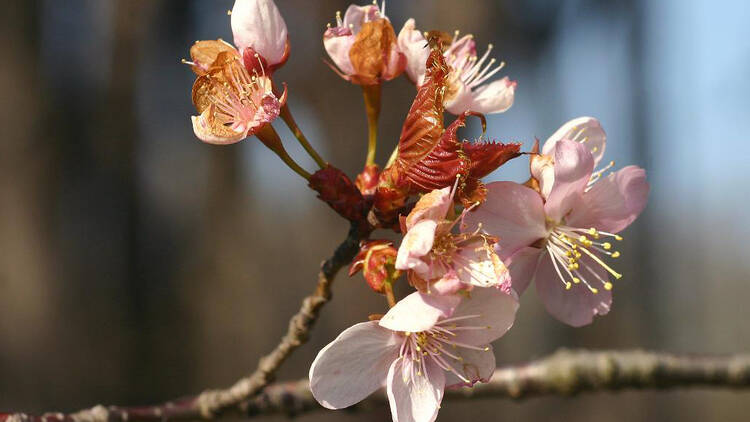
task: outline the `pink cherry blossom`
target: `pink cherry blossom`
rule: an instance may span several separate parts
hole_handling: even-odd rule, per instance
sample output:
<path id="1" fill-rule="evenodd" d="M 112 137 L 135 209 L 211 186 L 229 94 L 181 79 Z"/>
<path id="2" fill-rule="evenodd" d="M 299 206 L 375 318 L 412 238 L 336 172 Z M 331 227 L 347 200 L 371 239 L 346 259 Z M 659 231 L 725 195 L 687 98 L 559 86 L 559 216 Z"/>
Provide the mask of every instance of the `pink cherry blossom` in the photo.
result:
<path id="1" fill-rule="evenodd" d="M 617 258 L 620 253 L 614 250 L 610 239 L 622 240 L 618 233 L 632 223 L 645 207 L 649 190 L 644 170 L 634 166 L 629 166 L 603 177 L 599 174 L 592 177 L 595 159 L 590 150 L 582 143 L 568 139 L 555 141 L 553 163 L 553 183 L 546 198 L 531 188 L 512 182 L 496 182 L 488 184 L 487 201 L 466 217 L 467 228 L 482 226 L 486 232 L 499 238 L 497 245 L 501 257 L 509 267 L 514 289 L 521 294 L 533 279 L 538 293 L 548 311 L 559 320 L 573 326 L 590 324 L 595 316 L 608 313 L 612 301 L 610 276 L 619 279 L 621 274 L 612 269 L 605 259 Z"/>
<path id="2" fill-rule="evenodd" d="M 493 245 L 497 240 L 480 232 L 453 234 L 452 229 L 462 218 L 456 218 L 453 222 L 445 218 L 452 209 L 454 189 L 447 187 L 432 191 L 421 198 L 404 221 L 404 237 L 398 251 L 395 267 L 400 270 L 408 270 L 409 283 L 423 291 L 434 291 L 440 294 L 450 294 L 462 289 L 470 290 L 473 286 L 486 287 L 501 287 L 508 291 L 510 287 L 509 272 L 494 250 Z"/>
<path id="3" fill-rule="evenodd" d="M 513 104 L 516 82 L 506 77 L 486 83 L 493 76 L 503 67 L 504 63 L 495 66 L 496 59 L 488 57 L 494 47 L 490 44 L 483 56 L 477 57 L 476 44 L 471 34 L 458 38 L 457 30 L 450 45 L 444 53 L 446 63 L 451 69 L 444 101 L 446 109 L 453 114 L 459 115 L 469 110 L 485 114 L 505 112 Z M 424 80 L 428 53 L 426 40 L 422 32 L 415 28 L 415 19 L 408 19 L 398 36 L 399 49 L 407 56 L 406 74 L 419 87 Z"/>
<path id="4" fill-rule="evenodd" d="M 384 80 L 394 79 L 402 73 L 406 64 L 406 57 L 399 49 L 395 37 L 395 33 L 385 13 L 385 1 L 382 10 L 375 4 L 359 6 L 353 4 L 348 7 L 342 19 L 341 12 L 336 12 L 336 26 L 329 26 L 323 36 L 324 47 L 335 66 L 331 66 L 342 78 L 364 86 L 379 83 Z M 360 33 L 364 26 L 376 22 L 384 23 L 375 32 L 379 33 L 378 41 L 384 45 L 372 45 L 358 52 L 356 57 L 352 57 L 352 48 L 359 39 L 361 41 Z"/>
<path id="5" fill-rule="evenodd" d="M 381 320 L 359 323 L 345 330 L 332 342 L 321 350 L 310 368 L 310 388 L 315 399 L 323 406 L 330 409 L 341 409 L 357 403 L 381 387 L 386 387 L 393 420 L 397 422 L 431 422 L 436 419 L 445 388 L 449 387 L 470 386 L 477 382 L 488 382 L 495 368 L 495 358 L 490 343 L 505 334 L 512 326 L 518 306 L 517 299 L 496 289 L 482 289 L 473 292 L 466 299 L 451 295 L 431 295 L 415 292 L 398 302 Z"/>
<path id="6" fill-rule="evenodd" d="M 266 65 L 273 69 L 284 63 L 288 57 L 288 32 L 285 22 L 273 0 L 236 0 L 231 15 L 231 25 L 235 44 L 244 57 L 246 49 L 250 49 L 264 59 Z"/>

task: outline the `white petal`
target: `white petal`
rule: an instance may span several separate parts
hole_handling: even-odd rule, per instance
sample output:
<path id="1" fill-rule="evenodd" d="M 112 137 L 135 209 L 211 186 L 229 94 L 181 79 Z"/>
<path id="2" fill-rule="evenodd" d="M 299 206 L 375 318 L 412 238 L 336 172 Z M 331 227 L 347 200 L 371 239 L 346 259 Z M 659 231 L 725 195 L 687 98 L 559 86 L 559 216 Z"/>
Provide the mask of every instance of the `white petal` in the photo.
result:
<path id="1" fill-rule="evenodd" d="M 452 352 L 461 357 L 462 361 L 450 359 L 451 365 L 465 378 L 469 380 L 469 384 L 451 372 L 446 372 L 446 388 L 466 386 L 469 387 L 478 382 L 489 382 L 496 368 L 496 362 L 494 352 L 492 346 L 488 344 L 483 346 L 488 350 L 475 350 L 463 348 L 454 349 Z"/>
<path id="2" fill-rule="evenodd" d="M 380 326 L 396 331 L 409 332 L 418 332 L 427 330 L 434 326 L 438 319 L 450 316 L 460 301 L 460 297 L 453 295 L 447 295 L 427 294 L 418 292 L 414 292 L 401 300 L 383 316 L 380 321 Z"/>
<path id="3" fill-rule="evenodd" d="M 399 359 L 393 363 L 388 373 L 387 388 L 387 393 L 392 414 L 393 422 L 433 422 L 437 417 L 444 391 L 445 383 L 445 372 L 429 360 L 425 365 L 426 371 L 420 375 L 416 375 L 416 370 L 411 369 L 412 362 Z"/>
<path id="4" fill-rule="evenodd" d="M 507 77 L 500 79 L 479 87 L 472 92 L 472 101 L 470 110 L 485 114 L 500 113 L 509 109 L 512 105 L 514 101 L 514 94 L 516 85 L 516 81 L 512 81 Z"/>
<path id="5" fill-rule="evenodd" d="M 312 394 L 321 405 L 330 409 L 338 409 L 350 406 L 362 400 L 379 388 L 385 385 L 388 369 L 392 362 L 397 358 L 400 345 L 400 336 L 387 329 L 380 327 L 376 321 L 370 321 L 357 324 L 343 331 L 338 337 L 319 352 L 310 369 L 309 375 Z"/>

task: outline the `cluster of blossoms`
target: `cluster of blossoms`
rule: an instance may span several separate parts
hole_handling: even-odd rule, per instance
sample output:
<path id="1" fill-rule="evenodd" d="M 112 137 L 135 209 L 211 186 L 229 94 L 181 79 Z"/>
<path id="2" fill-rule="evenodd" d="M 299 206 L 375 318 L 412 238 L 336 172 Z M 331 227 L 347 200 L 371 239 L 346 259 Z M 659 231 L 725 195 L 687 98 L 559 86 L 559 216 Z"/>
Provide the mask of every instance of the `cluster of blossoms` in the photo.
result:
<path id="1" fill-rule="evenodd" d="M 622 277 L 610 264 L 620 254 L 615 247 L 620 234 L 644 210 L 649 190 L 644 170 L 633 165 L 608 174 L 614 162 L 598 168 L 605 149 L 606 135 L 596 118 L 580 117 L 565 124 L 540 147 L 538 140 L 531 151 L 522 154 L 520 144 L 487 140 L 484 114 L 504 112 L 513 104 L 516 82 L 494 76 L 503 66 L 490 57 L 492 45 L 480 57 L 473 36 L 418 31 L 410 18 L 397 36 L 382 5 L 351 6 L 323 33 L 323 45 L 330 58 L 329 66 L 345 80 L 362 87 L 370 129 L 367 160 L 355 181 L 320 158 L 295 123 L 286 101 L 287 90 L 273 82 L 273 72 L 290 57 L 286 26 L 273 0 L 237 0 L 230 16 L 236 47 L 222 40 L 197 42 L 191 49 L 191 67 L 198 76 L 193 87 L 193 101 L 199 115 L 192 118 L 196 137 L 211 144 L 230 144 L 254 135 L 308 182 L 319 198 L 352 223 L 362 241 L 350 267 L 350 276 L 360 271 L 371 288 L 387 297 L 390 310 L 346 329 L 320 352 L 310 368 L 310 388 L 315 398 L 326 408 L 341 409 L 352 405 L 385 386 L 394 421 L 434 421 L 446 387 L 467 387 L 490 380 L 496 364 L 491 344 L 513 326 L 519 298 L 532 282 L 550 315 L 571 326 L 584 326 L 611 309 L 613 281 Z M 374 163 L 381 84 L 404 73 L 416 85 L 416 96 L 406 116 L 396 149 L 383 169 Z M 271 123 L 280 116 L 321 168 L 312 175 L 297 165 L 285 150 Z M 506 181 L 485 184 L 480 180 L 511 159 L 524 155 L 530 158 L 530 178 L 523 184 Z M 480 120 L 484 135 L 472 141 L 459 138 L 458 131 L 470 116 Z M 403 276 L 416 291 L 397 301 L 393 284 Z M 369 237 L 377 228 L 402 234 L 399 244 Z M 449 126 L 444 125 L 445 110 L 457 116 Z"/>

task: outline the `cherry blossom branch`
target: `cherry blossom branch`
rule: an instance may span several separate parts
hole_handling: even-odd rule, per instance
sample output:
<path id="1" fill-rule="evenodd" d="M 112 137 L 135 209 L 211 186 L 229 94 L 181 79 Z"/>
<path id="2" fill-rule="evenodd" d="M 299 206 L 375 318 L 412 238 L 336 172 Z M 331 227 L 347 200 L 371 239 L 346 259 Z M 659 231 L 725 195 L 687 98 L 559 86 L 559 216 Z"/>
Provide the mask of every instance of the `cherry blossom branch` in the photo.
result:
<path id="1" fill-rule="evenodd" d="M 260 359 L 257 369 L 250 375 L 237 381 L 233 386 L 222 390 L 208 390 L 196 396 L 187 397 L 152 406 L 132 407 L 105 406 L 99 405 L 73 413 L 48 413 L 41 415 L 32 415 L 21 413 L 0 413 L 0 422 L 115 422 L 216 419 L 222 416 L 249 414 L 254 402 L 253 397 L 264 389 L 273 379 L 277 370 L 292 352 L 307 341 L 308 335 L 322 308 L 331 298 L 331 286 L 335 276 L 342 267 L 349 264 L 359 249 L 359 241 L 369 235 L 369 231 L 363 231 L 357 224 L 353 224 L 346 238 L 336 249 L 332 257 L 323 262 L 315 291 L 303 300 L 300 310 L 291 318 L 287 332 L 273 351 Z"/>

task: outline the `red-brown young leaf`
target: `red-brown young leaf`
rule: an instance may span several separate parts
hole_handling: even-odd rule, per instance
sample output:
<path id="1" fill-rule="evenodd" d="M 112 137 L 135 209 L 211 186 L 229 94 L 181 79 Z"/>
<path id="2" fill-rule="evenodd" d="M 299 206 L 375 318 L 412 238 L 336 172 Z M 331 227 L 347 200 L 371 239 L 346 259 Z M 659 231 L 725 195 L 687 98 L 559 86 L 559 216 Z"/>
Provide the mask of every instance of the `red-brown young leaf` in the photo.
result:
<path id="1" fill-rule="evenodd" d="M 425 193 L 435 189 L 440 189 L 454 184 L 458 175 L 465 176 L 469 170 L 469 163 L 461 148 L 461 144 L 457 140 L 455 134 L 456 121 L 442 135 L 439 142 L 428 154 L 405 171 L 403 178 L 409 183 L 411 192 Z"/>
<path id="2" fill-rule="evenodd" d="M 312 175 L 309 180 L 309 187 L 318 193 L 318 198 L 325 202 L 339 214 L 350 221 L 357 222 L 363 222 L 366 216 L 367 205 L 361 193 L 350 179 L 340 170 L 328 164 L 326 168 L 319 170 Z"/>
<path id="3" fill-rule="evenodd" d="M 471 163 L 470 166 L 469 176 L 476 178 L 482 178 L 491 173 L 503 164 L 509 160 L 520 156 L 521 143 L 502 143 L 491 141 L 470 142 L 464 141 L 461 147 Z"/>
<path id="4" fill-rule="evenodd" d="M 443 114 L 444 110 L 443 101 L 447 77 L 449 70 L 444 59 L 440 40 L 436 37 L 431 37 L 429 42 L 431 51 L 426 64 L 425 80 L 420 87 L 403 125 L 398 147 L 398 156 L 394 165 L 397 174 L 393 179 L 400 180 L 399 175 L 421 160 L 431 152 L 438 143 L 443 132 Z"/>

